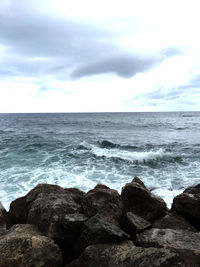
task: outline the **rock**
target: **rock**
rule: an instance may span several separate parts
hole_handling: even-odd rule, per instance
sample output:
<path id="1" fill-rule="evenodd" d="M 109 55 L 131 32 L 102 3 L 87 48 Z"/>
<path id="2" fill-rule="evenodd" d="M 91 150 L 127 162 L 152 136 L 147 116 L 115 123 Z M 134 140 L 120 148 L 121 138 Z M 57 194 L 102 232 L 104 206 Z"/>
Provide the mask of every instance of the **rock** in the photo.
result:
<path id="1" fill-rule="evenodd" d="M 134 182 L 139 184 L 146 189 L 147 189 L 144 183 L 136 176 L 135 176 L 132 181 L 133 184 Z"/>
<path id="2" fill-rule="evenodd" d="M 135 234 L 140 232 L 152 226 L 151 225 L 148 221 L 147 221 L 139 216 L 131 212 L 127 212 L 123 217 L 121 224 L 122 229 L 130 235 L 131 235 L 132 238 L 135 238 Z"/>
<path id="3" fill-rule="evenodd" d="M 121 197 L 116 190 L 111 189 L 104 185 L 97 185 L 94 189 L 90 190 L 84 197 L 83 199 L 82 206 L 84 212 L 86 216 L 91 217 L 98 213 L 102 215 L 108 221 L 114 224 L 118 225 L 119 219 L 121 218 L 123 210 L 123 206 L 122 202 Z"/>
<path id="4" fill-rule="evenodd" d="M 128 211 L 135 213 L 146 220 L 151 221 L 152 221 L 158 218 L 164 214 L 167 210 L 166 203 L 160 198 L 154 195 L 142 185 L 140 183 L 136 182 L 132 182 L 127 184 L 122 188 L 122 192 L 121 195 L 125 209 L 125 211 L 130 212 Z"/>
<path id="5" fill-rule="evenodd" d="M 153 228 L 166 229 L 184 230 L 190 231 L 193 232 L 197 232 L 197 230 L 182 216 L 176 213 L 177 212 L 173 212 L 165 215 L 164 217 L 160 218 L 153 223 L 152 226 Z"/>
<path id="6" fill-rule="evenodd" d="M 188 220 L 198 229 L 200 230 L 200 183 L 199 185 L 192 187 L 187 188 L 183 193 L 175 197 L 173 201 L 172 207 L 172 211 L 176 211 L 176 212 L 181 214 Z"/>
<path id="7" fill-rule="evenodd" d="M 56 267 L 62 266 L 62 257 L 61 252 L 58 247 L 53 241 L 46 237 L 41 235 L 38 231 L 36 227 L 32 225 L 15 225 L 4 235 L 0 237 L 0 267 L 15 267 L 19 266 L 28 267 L 53 267 L 58 266 Z"/>
<path id="8" fill-rule="evenodd" d="M 191 267 L 199 266 L 199 255 L 193 255 L 189 258 L 182 253 L 177 251 L 173 251 L 169 249 L 161 248 L 149 248 L 135 247 L 131 241 L 124 241 L 119 243 L 103 244 L 92 245 L 87 247 L 84 251 L 79 258 L 66 265 L 65 267 L 98 267 L 148 267 L 166 267 L 170 266 Z"/>
<path id="9" fill-rule="evenodd" d="M 65 192 L 64 194 L 44 193 L 40 193 L 35 200 L 32 205 L 28 213 L 27 221 L 28 223 L 37 225 L 40 231 L 51 238 L 59 242 L 60 239 L 63 240 L 63 234 L 61 231 L 61 226 L 66 214 L 77 213 L 81 211 L 80 205 L 76 204 L 70 193 Z"/>
<path id="10" fill-rule="evenodd" d="M 6 231 L 6 219 L 7 213 L 1 202 L 0 203 L 0 235 L 4 234 Z"/>
<path id="11" fill-rule="evenodd" d="M 32 205 L 40 193 L 49 194 L 51 193 L 57 196 L 58 196 L 62 194 L 67 194 L 64 189 L 59 186 L 55 185 L 45 184 L 39 184 L 34 188 L 25 196 L 19 198 L 15 200 L 11 203 L 10 208 L 8 214 L 9 221 L 8 223 L 8 227 L 10 227 L 15 224 L 20 223 L 26 223 L 29 211 Z"/>
<path id="12" fill-rule="evenodd" d="M 196 233 L 187 231 L 185 230 L 163 229 L 152 228 L 152 229 L 144 231 L 143 233 L 139 234 L 136 235 L 136 241 L 137 245 L 147 247 L 161 247 L 165 248 L 178 249 L 182 251 L 185 251 L 189 253 L 194 253 L 192 254 L 198 253 L 200 256 L 200 233 Z"/>
<path id="13" fill-rule="evenodd" d="M 81 205 L 83 198 L 85 194 L 86 193 L 77 188 L 66 188 L 65 191 L 70 192 L 72 193 L 72 197 L 73 199 L 76 203 Z"/>
<path id="14" fill-rule="evenodd" d="M 128 239 L 131 237 L 123 231 L 117 226 L 105 220 L 101 215 L 97 214 L 96 215 L 92 217 L 87 221 L 86 221 L 80 236 L 74 247 L 75 254 L 78 255 L 89 245 L 94 244 L 110 242 L 117 242 Z"/>

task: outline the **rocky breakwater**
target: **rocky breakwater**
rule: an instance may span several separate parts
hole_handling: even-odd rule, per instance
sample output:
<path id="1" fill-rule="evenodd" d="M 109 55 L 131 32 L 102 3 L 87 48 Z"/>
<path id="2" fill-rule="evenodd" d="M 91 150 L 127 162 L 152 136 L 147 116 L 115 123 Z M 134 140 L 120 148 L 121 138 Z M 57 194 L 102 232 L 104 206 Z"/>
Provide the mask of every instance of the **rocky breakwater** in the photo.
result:
<path id="1" fill-rule="evenodd" d="M 164 201 L 150 192 L 139 178 L 135 177 L 131 182 L 125 185 L 122 189 L 121 195 L 116 191 L 104 185 L 98 185 L 93 189 L 86 193 L 74 188 L 62 188 L 56 185 L 42 184 L 38 185 L 26 195 L 13 201 L 8 212 L 0 204 L 0 267 L 15 267 L 19 266 L 28 267 L 57 267 L 61 266 L 70 267 L 100 267 L 165 266 L 173 266 L 190 267 L 200 266 L 200 185 L 186 189 L 183 193 L 175 198 L 171 210 L 168 210 Z"/>

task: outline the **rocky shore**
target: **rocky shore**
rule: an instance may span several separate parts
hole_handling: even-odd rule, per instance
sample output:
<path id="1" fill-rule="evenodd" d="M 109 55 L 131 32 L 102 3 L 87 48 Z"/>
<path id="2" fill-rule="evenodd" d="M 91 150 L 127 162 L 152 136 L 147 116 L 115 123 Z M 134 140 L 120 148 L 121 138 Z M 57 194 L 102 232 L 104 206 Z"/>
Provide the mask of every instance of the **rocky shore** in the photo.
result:
<path id="1" fill-rule="evenodd" d="M 8 212 L 0 204 L 0 267 L 62 267 L 124 267 L 141 266 L 146 267 L 159 266 L 170 266 L 193 267 L 200 266 L 200 185 L 188 188 L 181 194 L 174 198 L 171 210 L 168 209 L 164 201 L 150 192 L 139 178 L 135 177 L 131 182 L 126 184 L 122 189 L 121 196 L 117 191 L 99 183 L 94 189 L 86 193 L 74 188 L 62 188 L 56 185 L 44 184 L 39 184 L 26 195 L 13 201 Z"/>

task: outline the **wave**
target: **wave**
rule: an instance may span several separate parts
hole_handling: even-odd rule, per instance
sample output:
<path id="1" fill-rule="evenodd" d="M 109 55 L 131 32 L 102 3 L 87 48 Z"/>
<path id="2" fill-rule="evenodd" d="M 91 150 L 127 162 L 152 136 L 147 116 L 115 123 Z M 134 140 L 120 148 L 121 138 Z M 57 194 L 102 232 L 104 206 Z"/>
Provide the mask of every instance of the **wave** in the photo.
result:
<path id="1" fill-rule="evenodd" d="M 130 151 L 126 151 L 115 149 L 109 150 L 111 149 L 105 149 L 99 148 L 94 146 L 91 151 L 92 151 L 93 154 L 98 157 L 115 158 L 121 159 L 127 161 L 143 163 L 148 162 L 154 160 L 162 159 L 164 157 L 168 155 L 162 148 L 156 151 L 148 151 L 140 152 Z"/>

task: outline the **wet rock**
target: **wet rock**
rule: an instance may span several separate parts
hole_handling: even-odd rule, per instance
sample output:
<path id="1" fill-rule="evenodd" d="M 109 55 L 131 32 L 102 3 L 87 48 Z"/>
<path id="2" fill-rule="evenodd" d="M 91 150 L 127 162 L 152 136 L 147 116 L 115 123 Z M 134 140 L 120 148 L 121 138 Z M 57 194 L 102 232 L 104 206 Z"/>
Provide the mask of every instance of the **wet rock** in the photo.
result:
<path id="1" fill-rule="evenodd" d="M 199 262 L 199 255 L 193 256 L 193 255 L 189 258 L 182 253 L 175 250 L 173 251 L 169 249 L 161 248 L 149 248 L 135 247 L 131 241 L 124 241 L 119 243 L 103 244 L 92 245 L 87 247 L 84 251 L 79 258 L 66 265 L 65 267 L 98 267 L 134 267 L 150 267 L 148 266 L 157 267 L 166 267 L 170 266 L 177 267 L 175 266 L 186 267 L 197 267 Z"/>
<path id="2" fill-rule="evenodd" d="M 197 232 L 196 228 L 193 227 L 184 217 L 180 215 L 175 212 L 174 212 L 166 214 L 164 217 L 163 217 L 155 221 L 152 225 L 153 228 L 166 229 L 186 230 L 189 231 L 193 232 Z"/>
<path id="3" fill-rule="evenodd" d="M 181 214 L 187 219 L 196 227 L 200 230 L 200 183 L 199 185 L 192 187 L 187 188 L 183 193 L 175 197 L 173 201 L 172 207 L 172 211 L 176 211 L 176 212 Z"/>
<path id="4" fill-rule="evenodd" d="M 152 221 L 158 218 L 164 214 L 167 210 L 166 203 L 160 198 L 154 195 L 142 185 L 140 183 L 136 182 L 132 182 L 127 184 L 122 188 L 121 198 L 122 196 L 123 203 L 126 211 L 129 212 L 129 211 L 135 213 L 146 220 L 151 221 Z"/>
<path id="5" fill-rule="evenodd" d="M 128 213 L 125 213 L 121 222 L 121 225 L 122 229 L 130 235 L 131 235 L 132 238 L 135 238 L 135 234 L 140 232 L 152 226 L 151 225 L 148 221 L 147 221 L 139 216 L 131 212 L 126 212 Z"/>
<path id="6" fill-rule="evenodd" d="M 176 249 L 190 253 L 198 253 L 200 256 L 200 233 L 196 233 L 183 230 L 166 229 L 162 229 L 152 228 L 152 229 L 144 231 L 143 233 L 139 234 L 136 235 L 136 241 L 137 245 L 147 247 L 155 247 L 159 248 L 160 247 Z"/>
<path id="7" fill-rule="evenodd" d="M 84 197 L 83 199 L 82 206 L 84 212 L 86 216 L 91 217 L 98 213 L 105 217 L 106 220 L 114 224 L 118 225 L 119 219 L 121 218 L 123 210 L 123 206 L 122 202 L 121 197 L 116 190 L 111 189 L 104 185 L 97 185 L 94 189 L 90 190 Z"/>
<path id="8" fill-rule="evenodd" d="M 97 214 L 96 215 L 92 217 L 87 221 L 86 221 L 80 236 L 74 247 L 74 251 L 76 255 L 80 255 L 80 254 L 88 245 L 101 243 L 112 242 L 117 242 L 128 239 L 131 237 L 123 231 L 117 226 L 105 220 L 101 215 Z"/>
<path id="9" fill-rule="evenodd" d="M 21 267 L 19 266 L 27 267 L 53 267 L 58 266 L 56 267 L 62 266 L 62 257 L 61 252 L 58 247 L 53 241 L 46 237 L 41 235 L 38 231 L 36 227 L 32 225 L 15 225 L 4 235 L 0 237 L 0 267 Z"/>

